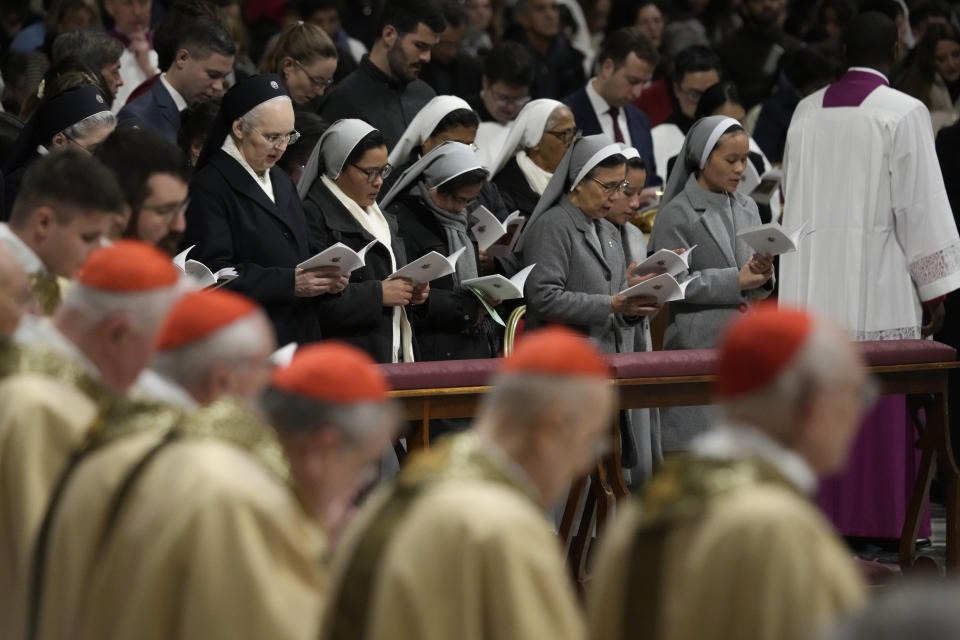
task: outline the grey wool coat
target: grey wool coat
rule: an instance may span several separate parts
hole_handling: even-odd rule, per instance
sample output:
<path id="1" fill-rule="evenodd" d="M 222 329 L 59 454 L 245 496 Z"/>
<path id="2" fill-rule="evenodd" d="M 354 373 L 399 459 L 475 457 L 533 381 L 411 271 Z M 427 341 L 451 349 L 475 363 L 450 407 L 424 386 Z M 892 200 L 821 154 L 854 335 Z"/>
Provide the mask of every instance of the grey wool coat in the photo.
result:
<path id="1" fill-rule="evenodd" d="M 520 257 L 523 265 L 536 264 L 525 284 L 525 297 L 527 302 L 526 327 L 532 329 L 551 324 L 564 324 L 588 336 L 603 353 L 614 353 L 633 350 L 635 321 L 626 320 L 610 311 L 611 296 L 626 288 L 626 265 L 619 229 L 606 220 L 594 221 L 564 197 L 559 203 L 535 219 L 526 231 Z M 597 235 L 593 234 L 591 227 L 597 228 Z"/>
<path id="2" fill-rule="evenodd" d="M 664 348 L 670 350 L 715 348 L 726 325 L 751 302 L 769 296 L 773 288 L 773 279 L 758 289 L 742 292 L 739 285 L 739 271 L 755 253 L 752 248 L 736 236 L 737 232 L 762 224 L 756 205 L 750 198 L 738 193 L 713 193 L 702 188 L 692 174 L 682 191 L 658 212 L 651 237 L 651 250 L 689 248 L 697 244 L 690 261 L 689 276 L 700 276 L 686 288 L 686 300 L 670 303 L 668 323 L 664 335 Z M 691 439 L 708 429 L 715 417 L 710 407 L 682 407 L 661 411 L 663 450 L 670 451 L 686 449 Z"/>

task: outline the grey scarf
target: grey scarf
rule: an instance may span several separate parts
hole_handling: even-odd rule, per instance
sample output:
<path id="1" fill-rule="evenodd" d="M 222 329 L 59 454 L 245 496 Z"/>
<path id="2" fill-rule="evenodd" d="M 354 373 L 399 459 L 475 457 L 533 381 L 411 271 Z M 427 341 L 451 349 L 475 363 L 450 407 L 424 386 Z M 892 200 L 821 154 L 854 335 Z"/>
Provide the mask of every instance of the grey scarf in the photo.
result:
<path id="1" fill-rule="evenodd" d="M 422 180 L 417 183 L 414 191 L 420 198 L 424 205 L 434 216 L 444 229 L 448 253 L 452 253 L 463 247 L 467 249 L 457 262 L 454 276 L 454 291 L 461 292 L 461 281 L 478 277 L 477 257 L 474 245 L 468 233 L 467 222 L 468 217 L 465 210 L 455 213 L 451 213 L 441 208 L 435 204 L 426 185 Z"/>

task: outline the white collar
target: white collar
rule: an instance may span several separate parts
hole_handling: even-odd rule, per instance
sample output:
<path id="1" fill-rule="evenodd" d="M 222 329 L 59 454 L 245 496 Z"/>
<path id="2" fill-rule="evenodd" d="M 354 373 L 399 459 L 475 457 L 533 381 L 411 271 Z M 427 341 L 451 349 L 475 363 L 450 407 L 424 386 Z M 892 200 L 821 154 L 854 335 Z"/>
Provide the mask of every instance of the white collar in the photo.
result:
<path id="1" fill-rule="evenodd" d="M 239 163 L 261 188 L 272 202 L 276 203 L 269 170 L 265 171 L 262 177 L 256 173 L 247 161 L 240 150 L 237 146 L 232 136 L 228 134 L 221 148 L 232 158 Z"/>
<path id="2" fill-rule="evenodd" d="M 807 462 L 797 453 L 784 447 L 762 431 L 747 425 L 721 421 L 715 428 L 700 436 L 692 442 L 691 449 L 695 456 L 711 458 L 730 459 L 753 455 L 772 465 L 799 489 L 810 496 L 816 490 L 818 483 L 816 475 Z"/>
<path id="3" fill-rule="evenodd" d="M 101 378 L 100 371 L 79 348 L 55 327 L 51 318 L 28 315 L 24 315 L 13 337 L 16 342 L 28 345 L 40 345 L 45 346 L 79 363 L 89 375 L 98 380 Z"/>
<path id="4" fill-rule="evenodd" d="M 46 274 L 48 271 L 45 265 L 36 253 L 11 229 L 7 223 L 0 223 L 0 242 L 11 254 L 28 275 L 41 274 Z"/>
<path id="5" fill-rule="evenodd" d="M 868 67 L 852 66 L 848 68 L 848 71 L 854 71 L 870 73 L 878 76 L 882 78 L 889 84 L 889 80 L 886 75 L 879 71 Z"/>
<path id="6" fill-rule="evenodd" d="M 595 77 L 589 80 L 586 85 L 586 92 L 592 106 L 597 115 L 609 115 L 609 111 L 611 107 L 607 101 L 597 92 L 594 86 L 594 82 L 598 79 Z"/>
<path id="7" fill-rule="evenodd" d="M 173 87 L 166 77 L 166 73 L 162 73 L 160 76 L 160 80 L 172 98 L 177 108 L 181 112 L 187 108 L 188 104 L 181 94 Z"/>
<path id="8" fill-rule="evenodd" d="M 183 386 L 149 368 L 142 371 L 131 391 L 131 395 L 135 395 L 161 401 L 176 407 L 189 411 L 194 410 L 197 406 L 196 402 Z"/>

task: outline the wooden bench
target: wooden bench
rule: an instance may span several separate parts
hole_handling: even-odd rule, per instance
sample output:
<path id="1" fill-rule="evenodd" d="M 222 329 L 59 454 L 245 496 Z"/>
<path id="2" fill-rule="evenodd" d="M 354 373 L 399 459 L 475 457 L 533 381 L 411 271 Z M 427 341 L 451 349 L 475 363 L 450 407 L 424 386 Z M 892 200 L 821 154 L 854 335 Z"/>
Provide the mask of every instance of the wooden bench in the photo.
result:
<path id="1" fill-rule="evenodd" d="M 878 379 L 883 394 L 906 394 L 919 436 L 917 445 L 921 452 L 921 461 L 900 543 L 900 565 L 906 570 L 913 566 L 915 559 L 914 543 L 932 480 L 939 463 L 946 481 L 947 570 L 952 573 L 960 570 L 960 475 L 952 452 L 947 417 L 947 376 L 950 369 L 959 366 L 954 348 L 927 340 L 859 342 L 870 372 Z M 402 404 L 407 419 L 417 423 L 410 440 L 411 447 L 429 446 L 429 419 L 475 416 L 478 401 L 488 389 L 499 363 L 493 359 L 381 365 L 393 387 L 393 396 Z M 653 408 L 710 404 L 716 355 L 712 349 L 619 354 L 608 356 L 622 408 Z M 573 513 L 564 517 L 560 532 L 562 540 L 569 545 L 576 573 L 581 574 L 593 523 L 601 530 L 616 500 L 629 494 L 620 471 L 618 450 L 609 459 L 599 462 L 591 477 L 588 507 L 575 534 Z M 572 495 L 588 485 L 585 479 L 573 486 Z"/>

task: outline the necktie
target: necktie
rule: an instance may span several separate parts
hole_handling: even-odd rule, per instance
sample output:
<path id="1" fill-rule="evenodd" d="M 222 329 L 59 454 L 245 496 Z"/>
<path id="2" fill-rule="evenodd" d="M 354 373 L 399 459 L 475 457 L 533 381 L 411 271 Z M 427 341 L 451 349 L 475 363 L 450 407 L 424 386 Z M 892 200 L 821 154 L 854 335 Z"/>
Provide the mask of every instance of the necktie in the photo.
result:
<path id="1" fill-rule="evenodd" d="M 623 134 L 618 121 L 619 111 L 618 107 L 611 107 L 608 112 L 612 120 L 613 125 L 614 141 L 618 143 L 624 143 L 625 141 Z"/>

